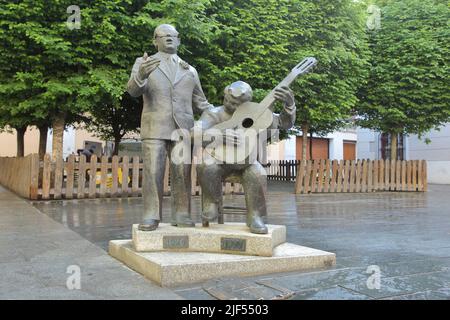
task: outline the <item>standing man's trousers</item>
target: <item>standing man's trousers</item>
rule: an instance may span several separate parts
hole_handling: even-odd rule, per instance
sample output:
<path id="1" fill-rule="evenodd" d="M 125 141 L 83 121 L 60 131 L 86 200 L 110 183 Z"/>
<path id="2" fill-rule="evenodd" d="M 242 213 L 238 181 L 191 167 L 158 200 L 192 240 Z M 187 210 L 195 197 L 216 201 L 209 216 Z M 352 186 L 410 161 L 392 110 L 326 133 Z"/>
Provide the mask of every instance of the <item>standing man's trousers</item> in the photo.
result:
<path id="1" fill-rule="evenodd" d="M 181 223 L 185 218 L 190 219 L 191 211 L 190 207 L 191 189 L 191 168 L 190 155 L 183 157 L 189 161 L 178 158 L 178 152 L 172 156 L 173 151 L 178 149 L 183 143 L 183 141 L 176 141 L 157 139 L 144 139 L 142 142 L 142 149 L 144 157 L 143 162 L 143 185 L 142 189 L 144 206 L 144 219 L 153 219 L 161 221 L 162 217 L 163 186 L 167 155 L 169 156 L 172 209 L 172 224 Z"/>

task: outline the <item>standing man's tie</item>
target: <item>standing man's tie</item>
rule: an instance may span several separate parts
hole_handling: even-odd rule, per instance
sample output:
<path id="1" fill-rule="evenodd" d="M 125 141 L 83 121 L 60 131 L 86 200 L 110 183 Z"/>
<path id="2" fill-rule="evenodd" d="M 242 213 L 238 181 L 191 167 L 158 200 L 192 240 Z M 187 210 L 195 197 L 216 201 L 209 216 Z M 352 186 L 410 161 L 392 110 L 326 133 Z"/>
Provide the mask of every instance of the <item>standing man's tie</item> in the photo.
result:
<path id="1" fill-rule="evenodd" d="M 168 68 L 170 78 L 172 82 L 172 83 L 176 81 L 175 80 L 177 69 L 176 57 L 173 55 L 168 55 L 166 59 L 166 63 Z"/>

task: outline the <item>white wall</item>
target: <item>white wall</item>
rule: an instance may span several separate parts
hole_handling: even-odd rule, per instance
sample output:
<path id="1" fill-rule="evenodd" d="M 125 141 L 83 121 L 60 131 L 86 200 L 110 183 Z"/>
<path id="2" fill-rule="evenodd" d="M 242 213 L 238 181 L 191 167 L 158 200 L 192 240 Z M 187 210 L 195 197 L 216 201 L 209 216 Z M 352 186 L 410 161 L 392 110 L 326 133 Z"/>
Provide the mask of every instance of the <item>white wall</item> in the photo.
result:
<path id="1" fill-rule="evenodd" d="M 75 138 L 75 130 L 73 127 L 69 127 L 64 131 L 63 140 L 63 157 L 64 159 L 73 152 L 76 153 Z M 52 152 L 52 143 L 53 133 L 51 129 L 50 128 L 48 133 L 47 140 L 47 145 L 46 152 L 51 154 Z"/>
<path id="2" fill-rule="evenodd" d="M 407 138 L 407 144 L 406 155 L 407 159 L 422 159 L 427 160 L 427 175 L 429 183 L 444 184 L 450 184 L 450 123 L 438 130 L 433 130 L 426 134 L 421 139 L 416 135 L 412 135 Z M 432 141 L 428 145 L 424 142 L 426 137 Z"/>
<path id="3" fill-rule="evenodd" d="M 291 135 L 288 139 L 269 145 L 268 150 L 268 160 L 296 160 L 296 135 Z M 356 141 L 357 139 L 357 134 L 355 130 L 347 130 L 349 131 L 334 132 L 322 138 L 326 138 L 329 139 L 329 155 L 330 159 L 343 160 L 343 140 Z M 318 137 L 320 136 L 313 135 L 313 137 Z"/>
<path id="4" fill-rule="evenodd" d="M 357 142 L 357 135 L 356 131 L 350 130 L 346 131 L 334 132 L 324 137 L 329 139 L 329 158 L 333 160 L 343 160 L 344 156 L 344 148 L 343 146 L 344 140 L 353 141 Z M 358 149 L 358 146 L 355 147 Z"/>
<path id="5" fill-rule="evenodd" d="M 407 138 L 408 143 L 406 155 L 408 159 L 423 159 L 433 161 L 450 161 L 450 124 L 446 125 L 439 130 L 441 131 L 433 130 L 423 136 L 422 140 L 419 139 L 417 135 L 412 135 Z M 427 144 L 423 141 L 427 138 L 431 139 L 431 143 Z"/>
<path id="6" fill-rule="evenodd" d="M 267 159 L 268 161 L 273 160 L 282 160 L 284 155 L 284 139 L 283 141 L 275 142 L 277 143 L 268 144 L 267 149 Z"/>
<path id="7" fill-rule="evenodd" d="M 405 140 L 405 160 L 427 160 L 428 183 L 445 184 L 450 184 L 450 123 L 438 130 L 433 130 L 426 134 L 420 140 L 417 135 L 407 136 Z M 379 133 L 366 129 L 358 128 L 357 157 L 360 159 L 365 158 L 374 159 L 378 159 L 379 141 Z M 431 143 L 427 144 L 423 141 L 427 138 L 431 139 Z"/>
<path id="8" fill-rule="evenodd" d="M 296 137 L 295 135 L 291 135 L 288 139 L 284 140 L 285 145 L 284 152 L 284 156 L 283 160 L 296 160 Z"/>
<path id="9" fill-rule="evenodd" d="M 374 160 L 378 159 L 379 141 L 379 133 L 375 132 L 371 130 L 362 128 L 357 128 L 357 159 L 369 159 Z"/>
<path id="10" fill-rule="evenodd" d="M 450 184 L 450 161 L 436 161 L 431 160 L 427 161 L 427 179 L 428 183 L 443 184 Z"/>

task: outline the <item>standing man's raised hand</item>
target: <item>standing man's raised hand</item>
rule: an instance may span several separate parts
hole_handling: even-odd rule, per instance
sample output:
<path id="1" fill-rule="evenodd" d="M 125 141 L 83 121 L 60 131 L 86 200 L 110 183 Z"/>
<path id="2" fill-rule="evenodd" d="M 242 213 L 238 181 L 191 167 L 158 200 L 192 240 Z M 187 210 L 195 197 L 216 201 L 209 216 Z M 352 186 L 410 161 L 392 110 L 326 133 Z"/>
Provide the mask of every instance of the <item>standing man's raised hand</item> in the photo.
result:
<path id="1" fill-rule="evenodd" d="M 143 60 L 144 60 L 140 66 L 138 71 L 138 75 L 139 79 L 143 81 L 148 78 L 151 73 L 159 66 L 160 62 L 160 60 L 154 57 L 152 57 L 148 58 L 148 55 L 146 51 L 143 56 Z"/>

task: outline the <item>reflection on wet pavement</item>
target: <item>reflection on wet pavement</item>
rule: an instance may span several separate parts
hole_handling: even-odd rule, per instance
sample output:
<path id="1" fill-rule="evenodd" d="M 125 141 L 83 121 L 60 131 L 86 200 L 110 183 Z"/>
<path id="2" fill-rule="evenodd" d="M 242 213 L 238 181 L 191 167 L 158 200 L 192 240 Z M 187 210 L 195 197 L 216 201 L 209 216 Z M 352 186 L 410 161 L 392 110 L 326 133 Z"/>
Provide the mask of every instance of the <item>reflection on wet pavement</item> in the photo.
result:
<path id="1" fill-rule="evenodd" d="M 289 242 L 337 253 L 337 264 L 334 269 L 342 269 L 354 275 L 357 281 L 348 282 L 345 277 L 322 283 L 317 283 L 312 286 L 303 286 L 305 280 L 297 274 L 286 276 L 293 278 L 298 277 L 297 282 L 289 278 L 284 279 L 285 283 L 290 283 L 298 293 L 297 298 L 337 298 L 354 297 L 385 298 L 390 296 L 411 297 L 425 296 L 430 297 L 448 294 L 450 285 L 449 271 L 450 265 L 450 186 L 442 185 L 430 185 L 428 193 L 380 193 L 296 195 L 292 192 L 295 186 L 291 183 L 279 182 L 269 183 L 267 222 L 273 224 L 283 224 L 287 226 L 287 237 Z M 33 202 L 34 206 L 54 219 L 106 250 L 109 239 L 131 239 L 131 224 L 140 222 L 142 215 L 142 198 L 137 198 L 120 199 L 103 199 Z M 365 287 L 366 269 L 370 265 L 379 265 L 386 278 L 385 290 L 375 294 Z M 245 204 L 243 195 L 224 196 L 224 205 L 241 206 Z M 170 222 L 170 199 L 165 197 L 163 205 L 163 222 Z M 200 197 L 193 197 L 193 219 L 200 221 Z M 191 298 L 203 295 L 193 289 L 185 288 L 179 293 Z M 225 221 L 245 221 L 244 215 L 225 215 Z M 434 286 L 427 285 L 425 274 L 431 273 L 435 273 Z M 406 286 L 412 275 L 416 278 L 415 286 Z"/>

